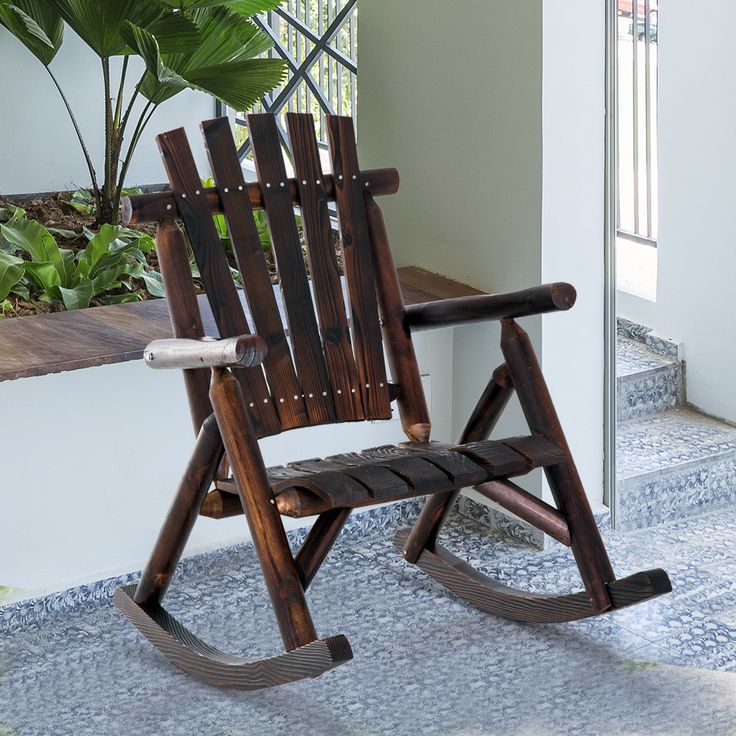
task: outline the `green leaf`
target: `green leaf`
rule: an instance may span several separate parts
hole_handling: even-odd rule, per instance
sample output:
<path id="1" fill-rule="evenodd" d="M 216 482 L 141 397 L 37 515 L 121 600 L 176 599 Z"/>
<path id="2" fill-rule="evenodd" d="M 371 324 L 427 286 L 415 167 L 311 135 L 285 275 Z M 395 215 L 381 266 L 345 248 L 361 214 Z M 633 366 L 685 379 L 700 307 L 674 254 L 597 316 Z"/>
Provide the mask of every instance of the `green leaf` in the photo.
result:
<path id="1" fill-rule="evenodd" d="M 93 283 L 87 278 L 73 288 L 58 287 L 66 310 L 70 310 L 83 309 L 88 307 L 92 298 L 94 291 Z"/>
<path id="2" fill-rule="evenodd" d="M 94 213 L 95 209 L 94 201 L 91 193 L 85 190 L 78 190 L 73 193 L 71 198 L 68 202 L 69 205 L 78 212 L 86 216 Z"/>
<path id="3" fill-rule="evenodd" d="M 41 299 L 45 301 L 49 301 L 58 298 L 58 288 L 61 284 L 61 277 L 55 265 L 50 262 L 25 262 L 25 274 L 29 277 L 31 282 L 42 292 Z"/>
<path id="4" fill-rule="evenodd" d="M 54 238 L 40 223 L 34 220 L 22 219 L 18 220 L 12 220 L 6 223 L 0 223 L 0 234 L 8 241 L 28 254 L 34 262 L 51 262 L 57 265 L 61 271 L 63 267 L 63 258 Z"/>
<path id="5" fill-rule="evenodd" d="M 4 300 L 14 289 L 24 276 L 24 261 L 20 258 L 5 253 L 0 251 L 0 301 Z"/>
<path id="6" fill-rule="evenodd" d="M 250 16 L 258 13 L 267 12 L 276 8 L 282 4 L 283 0 L 164 0 L 171 6 L 183 10 L 192 10 L 202 8 L 214 7 L 223 5 L 229 8 Z"/>
<path id="7" fill-rule="evenodd" d="M 142 295 L 137 291 L 132 293 L 112 295 L 100 297 L 96 300 L 105 305 L 116 304 L 142 301 Z"/>
<path id="8" fill-rule="evenodd" d="M 46 0 L 14 0 L 10 2 L 0 2 L 0 24 L 4 25 L 44 65 L 48 66 L 55 57 L 63 42 L 63 22 L 56 8 Z"/>
<path id="9" fill-rule="evenodd" d="M 165 297 L 165 290 L 161 274 L 155 271 L 144 271 L 140 277 L 145 283 L 146 289 L 151 296 L 156 297 Z"/>
<path id="10" fill-rule="evenodd" d="M 77 239 L 80 235 L 76 231 L 67 229 L 50 227 L 46 229 L 55 237 L 60 237 L 66 240 L 73 240 Z"/>

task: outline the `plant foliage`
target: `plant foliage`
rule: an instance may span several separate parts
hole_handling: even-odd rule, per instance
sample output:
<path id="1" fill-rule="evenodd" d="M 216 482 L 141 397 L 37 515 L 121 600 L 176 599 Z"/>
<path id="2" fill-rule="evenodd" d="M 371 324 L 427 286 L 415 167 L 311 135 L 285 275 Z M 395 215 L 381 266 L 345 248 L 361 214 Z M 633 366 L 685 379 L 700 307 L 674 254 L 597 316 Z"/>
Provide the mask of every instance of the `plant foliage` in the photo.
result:
<path id="1" fill-rule="evenodd" d="M 134 153 L 142 134 L 158 106 L 185 89 L 197 89 L 213 95 L 235 109 L 245 110 L 284 80 L 287 65 L 281 59 L 261 58 L 272 45 L 271 39 L 250 20 L 253 15 L 278 7 L 277 0 L 0 0 L 0 22 L 44 65 L 59 93 L 74 126 L 90 176 L 98 223 L 116 224 L 125 179 Z M 104 109 L 105 143 L 102 184 L 70 104 L 51 66 L 62 44 L 67 26 L 98 56 L 102 68 Z M 128 87 L 131 55 L 143 59 L 144 67 L 131 92 Z"/>
<path id="2" fill-rule="evenodd" d="M 86 247 L 76 254 L 71 250 L 60 247 L 51 232 L 35 220 L 27 219 L 22 209 L 17 208 L 13 211 L 8 208 L 0 213 L 0 304 L 11 294 L 27 299 L 34 298 L 47 302 L 61 301 L 68 310 L 87 308 L 93 299 L 104 304 L 109 304 L 141 300 L 141 294 L 136 281 L 142 281 L 151 296 L 163 296 L 163 287 L 159 273 L 146 269 L 146 255 L 153 252 L 155 246 L 151 237 L 143 233 L 114 225 L 104 224 L 97 233 L 84 229 L 83 234 L 87 241 Z"/>

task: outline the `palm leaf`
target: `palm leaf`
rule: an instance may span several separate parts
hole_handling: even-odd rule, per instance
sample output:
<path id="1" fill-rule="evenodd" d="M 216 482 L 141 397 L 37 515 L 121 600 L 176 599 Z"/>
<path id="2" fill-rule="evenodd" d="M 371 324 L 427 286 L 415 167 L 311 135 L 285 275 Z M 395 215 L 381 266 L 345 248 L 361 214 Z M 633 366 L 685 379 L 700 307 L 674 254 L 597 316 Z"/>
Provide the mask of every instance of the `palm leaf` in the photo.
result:
<path id="1" fill-rule="evenodd" d="M 54 58 L 63 42 L 63 22 L 59 14 L 53 6 L 43 0 L 14 0 L 0 3 L 0 24 L 4 25 L 27 49 L 47 67 Z"/>

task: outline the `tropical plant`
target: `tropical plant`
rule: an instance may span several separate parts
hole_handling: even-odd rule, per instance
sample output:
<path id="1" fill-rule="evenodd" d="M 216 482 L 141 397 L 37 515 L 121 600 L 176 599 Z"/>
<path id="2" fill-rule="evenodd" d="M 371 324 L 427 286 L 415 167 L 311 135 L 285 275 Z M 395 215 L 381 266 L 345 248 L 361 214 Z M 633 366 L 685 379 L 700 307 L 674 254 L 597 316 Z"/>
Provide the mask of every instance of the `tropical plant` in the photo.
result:
<path id="1" fill-rule="evenodd" d="M 84 228 L 83 235 L 87 241 L 86 247 L 77 253 L 69 249 L 60 248 L 52 233 L 35 220 L 27 219 L 22 209 L 17 208 L 5 222 L 0 221 L 0 304 L 11 294 L 28 299 L 32 297 L 44 301 L 62 301 L 66 309 L 71 310 L 89 307 L 92 298 L 105 305 L 140 300 L 142 296 L 132 280 L 142 280 L 151 296 L 163 296 L 163 287 L 159 273 L 146 270 L 146 254 L 153 252 L 155 245 L 150 235 L 111 224 L 104 224 L 97 233 Z M 19 252 L 25 254 L 25 258 L 18 257 Z"/>
<path id="2" fill-rule="evenodd" d="M 237 110 L 245 110 L 282 81 L 286 73 L 285 63 L 281 59 L 257 58 L 272 46 L 272 40 L 249 19 L 257 13 L 277 7 L 282 0 L 0 0 L 0 22 L 43 64 L 59 93 L 71 120 L 89 173 L 98 223 L 116 224 L 125 180 L 134 153 L 143 132 L 158 106 L 186 88 L 208 92 Z M 99 58 L 102 67 L 104 109 L 105 143 L 102 184 L 69 100 L 51 66 L 62 44 L 65 25 L 72 29 Z M 146 67 L 129 92 L 130 56 L 143 58 Z"/>

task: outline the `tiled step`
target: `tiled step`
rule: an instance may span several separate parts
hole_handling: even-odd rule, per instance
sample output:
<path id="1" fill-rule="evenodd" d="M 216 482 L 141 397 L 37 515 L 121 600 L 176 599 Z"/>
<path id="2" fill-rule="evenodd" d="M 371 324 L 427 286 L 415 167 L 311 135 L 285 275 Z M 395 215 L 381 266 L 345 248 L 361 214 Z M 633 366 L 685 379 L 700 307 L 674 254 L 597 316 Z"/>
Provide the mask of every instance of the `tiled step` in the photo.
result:
<path id="1" fill-rule="evenodd" d="M 619 422 L 672 409 L 681 403 L 684 397 L 682 363 L 676 358 L 658 353 L 640 341 L 619 334 L 617 340 L 617 417 Z"/>
<path id="2" fill-rule="evenodd" d="M 617 522 L 623 530 L 643 528 L 736 503 L 736 428 L 692 410 L 682 408 L 619 422 L 617 434 Z"/>

